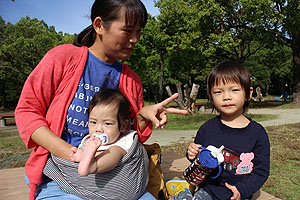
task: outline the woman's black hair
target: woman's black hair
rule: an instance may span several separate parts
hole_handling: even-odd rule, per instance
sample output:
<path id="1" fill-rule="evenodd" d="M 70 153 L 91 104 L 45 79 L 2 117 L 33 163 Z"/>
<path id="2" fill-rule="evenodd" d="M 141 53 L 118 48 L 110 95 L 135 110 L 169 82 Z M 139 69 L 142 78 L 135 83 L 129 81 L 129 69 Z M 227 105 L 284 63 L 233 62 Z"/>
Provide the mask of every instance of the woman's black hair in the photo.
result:
<path id="1" fill-rule="evenodd" d="M 94 96 L 90 102 L 88 109 L 88 113 L 90 114 L 90 113 L 95 106 L 100 105 L 109 105 L 118 107 L 118 125 L 119 129 L 121 128 L 121 124 L 125 122 L 127 120 L 129 120 L 129 114 L 130 104 L 128 100 L 119 90 L 109 89 L 103 89 L 94 95 Z"/>
<path id="2" fill-rule="evenodd" d="M 148 18 L 147 11 L 143 3 L 139 0 L 95 0 L 91 10 L 91 18 L 92 24 L 97 16 L 101 17 L 103 26 L 109 27 L 112 21 L 117 20 L 120 16 L 122 7 L 125 11 L 125 24 L 131 26 L 140 25 L 141 27 L 145 27 Z M 90 25 L 81 32 L 74 40 L 73 44 L 76 46 L 85 46 L 89 47 L 93 45 L 95 41 L 96 37 L 96 33 L 92 25 Z"/>

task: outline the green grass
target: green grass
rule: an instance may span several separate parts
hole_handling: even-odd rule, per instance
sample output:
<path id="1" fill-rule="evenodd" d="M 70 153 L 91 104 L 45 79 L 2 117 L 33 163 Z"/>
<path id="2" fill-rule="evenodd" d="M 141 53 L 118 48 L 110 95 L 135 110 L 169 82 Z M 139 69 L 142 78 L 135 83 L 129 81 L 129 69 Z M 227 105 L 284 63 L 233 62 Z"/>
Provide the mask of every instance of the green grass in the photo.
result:
<path id="1" fill-rule="evenodd" d="M 7 168 L 21 167 L 25 166 L 25 163 L 28 158 L 31 151 L 26 148 L 18 133 L 2 133 L 4 132 L 0 133 L 0 169 Z"/>
<path id="2" fill-rule="evenodd" d="M 298 124 L 287 125 L 268 127 L 267 130 L 268 131 L 271 145 L 271 171 L 269 179 L 263 187 L 263 190 L 274 195 L 283 199 L 290 199 L 294 200 L 299 199 L 300 195 L 300 131 L 300 123 L 296 123 Z"/>
<path id="3" fill-rule="evenodd" d="M 217 115 L 211 114 L 206 114 L 196 113 L 198 114 L 190 115 L 184 115 L 172 114 L 168 114 L 168 122 L 165 128 L 167 130 L 193 130 L 197 129 L 206 121 L 216 116 Z"/>
<path id="4" fill-rule="evenodd" d="M 206 121 L 218 115 L 214 114 L 209 114 L 205 113 L 198 112 L 200 113 L 186 115 L 170 114 L 168 114 L 168 122 L 165 128 L 167 130 L 194 130 L 199 129 L 200 126 Z M 258 122 L 275 119 L 278 117 L 275 115 L 253 114 L 247 114 L 247 116 Z"/>
<path id="5" fill-rule="evenodd" d="M 272 99 L 271 96 L 266 96 L 268 97 L 264 97 L 264 101 L 263 102 L 259 102 L 251 101 L 250 106 L 250 108 L 273 108 L 286 109 L 299 108 L 300 106 L 292 103 L 292 99 L 287 99 L 287 103 L 286 101 L 285 103 L 283 99 Z"/>

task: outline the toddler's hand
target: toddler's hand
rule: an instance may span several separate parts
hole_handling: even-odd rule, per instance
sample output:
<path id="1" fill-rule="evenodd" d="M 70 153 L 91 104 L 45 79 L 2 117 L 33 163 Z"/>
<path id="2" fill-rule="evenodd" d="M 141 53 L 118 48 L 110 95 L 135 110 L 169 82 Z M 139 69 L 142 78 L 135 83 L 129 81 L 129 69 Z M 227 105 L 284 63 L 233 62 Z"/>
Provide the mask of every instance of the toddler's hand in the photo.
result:
<path id="1" fill-rule="evenodd" d="M 232 194 L 231 200 L 241 200 L 241 196 L 240 193 L 236 187 L 231 185 L 227 183 L 225 183 L 225 186 L 232 191 L 233 195 Z"/>
<path id="2" fill-rule="evenodd" d="M 187 150 L 188 157 L 190 160 L 194 160 L 200 150 L 199 147 L 201 147 L 201 145 L 193 143 L 190 143 Z"/>

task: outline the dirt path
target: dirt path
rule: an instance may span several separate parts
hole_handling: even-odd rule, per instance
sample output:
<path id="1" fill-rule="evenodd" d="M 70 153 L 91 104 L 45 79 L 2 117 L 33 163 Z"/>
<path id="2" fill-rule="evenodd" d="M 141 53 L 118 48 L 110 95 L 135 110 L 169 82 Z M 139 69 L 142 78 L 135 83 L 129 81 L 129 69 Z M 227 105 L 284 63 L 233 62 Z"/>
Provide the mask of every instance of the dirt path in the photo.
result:
<path id="1" fill-rule="evenodd" d="M 265 121 L 260 122 L 264 127 L 271 126 L 275 126 L 279 125 L 288 124 L 299 123 L 300 121 L 300 108 L 292 109 L 285 109 L 268 108 L 264 109 L 250 109 L 248 113 L 255 114 L 270 114 L 277 115 L 278 117 L 277 119 Z"/>

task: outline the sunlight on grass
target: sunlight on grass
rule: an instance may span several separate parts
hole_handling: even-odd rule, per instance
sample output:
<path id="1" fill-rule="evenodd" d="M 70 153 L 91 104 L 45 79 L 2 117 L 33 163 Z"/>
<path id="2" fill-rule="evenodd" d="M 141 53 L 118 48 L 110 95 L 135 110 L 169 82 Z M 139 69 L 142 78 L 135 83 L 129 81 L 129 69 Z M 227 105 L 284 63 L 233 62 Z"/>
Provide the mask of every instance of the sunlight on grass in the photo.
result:
<path id="1" fill-rule="evenodd" d="M 200 113 L 186 115 L 170 114 L 168 114 L 168 123 L 165 128 L 167 130 L 197 130 L 203 123 L 212 118 L 217 116 L 217 114 L 210 114 L 204 113 L 198 112 Z M 275 115 L 255 114 L 247 114 L 247 116 L 258 122 L 275 119 L 278 117 Z"/>
<path id="2" fill-rule="evenodd" d="M 206 121 L 216 116 L 215 114 L 204 114 L 196 113 L 198 114 L 190 115 L 184 115 L 172 114 L 168 114 L 168 123 L 165 128 L 167 130 L 193 130 L 197 129 Z"/>
<path id="3" fill-rule="evenodd" d="M 294 200 L 299 199 L 300 193 L 300 145 L 300 123 L 294 124 L 278 126 L 268 127 L 266 128 L 269 135 L 271 147 L 271 170 L 269 178 L 263 187 L 263 190 L 274 195 L 283 199 L 288 199 Z"/>
<path id="4" fill-rule="evenodd" d="M 18 133 L 1 133 L 0 136 L 1 140 L 0 141 L 0 169 L 7 168 L 21 167 L 25 166 L 25 164 L 28 158 L 31 151 L 27 149 L 25 145 L 21 139 Z"/>

